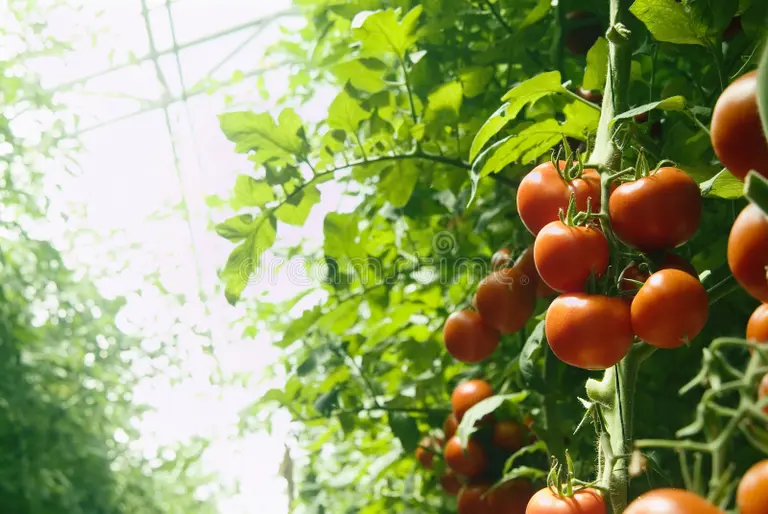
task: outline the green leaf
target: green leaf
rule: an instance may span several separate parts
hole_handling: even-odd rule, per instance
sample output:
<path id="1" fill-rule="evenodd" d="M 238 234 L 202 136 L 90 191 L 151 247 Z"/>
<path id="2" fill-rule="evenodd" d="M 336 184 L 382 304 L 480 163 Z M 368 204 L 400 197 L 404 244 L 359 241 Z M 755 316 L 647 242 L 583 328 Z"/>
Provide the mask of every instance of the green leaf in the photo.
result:
<path id="1" fill-rule="evenodd" d="M 313 206 L 320 202 L 320 192 L 313 184 L 302 189 L 299 194 L 294 194 L 293 198 L 300 198 L 297 203 L 285 202 L 275 211 L 275 216 L 278 220 L 290 225 L 301 226 L 305 223 Z"/>
<path id="2" fill-rule="evenodd" d="M 768 138 L 768 45 L 765 46 L 758 69 L 757 84 L 757 92 L 759 113 L 762 121 L 763 131 L 766 138 Z"/>
<path id="3" fill-rule="evenodd" d="M 470 162 L 473 162 L 487 142 L 493 137 L 511 120 L 515 119 L 523 108 L 550 94 L 564 91 L 563 90 L 559 71 L 552 71 L 543 73 L 523 82 L 505 94 L 501 101 L 507 102 L 491 116 L 480 129 L 473 140 L 470 151 Z"/>
<path id="4" fill-rule="evenodd" d="M 477 430 L 479 421 L 489 414 L 493 413 L 497 409 L 507 401 L 516 406 L 526 399 L 528 395 L 527 391 L 505 395 L 494 395 L 479 402 L 470 408 L 464 415 L 457 430 L 457 434 L 461 443 L 462 448 L 466 448 L 467 443 L 471 435 Z"/>
<path id="5" fill-rule="evenodd" d="M 402 22 L 398 22 L 396 11 L 390 9 L 365 15 L 361 25 L 360 18 L 356 17 L 352 24 L 353 28 L 353 35 L 361 44 L 361 55 L 376 57 L 395 54 L 400 61 L 404 61 L 407 51 L 417 42 L 419 35 L 417 28 L 418 21 L 423 9 L 422 5 L 417 5 L 403 17 Z"/>
<path id="6" fill-rule="evenodd" d="M 629 9 L 635 16 L 644 23 L 655 39 L 659 41 L 680 44 L 707 45 L 704 37 L 706 33 L 706 27 L 696 20 L 686 9 L 683 4 L 673 0 L 636 0 Z"/>
<path id="7" fill-rule="evenodd" d="M 517 162 L 527 163 L 543 155 L 562 139 L 562 128 L 555 119 L 549 119 L 529 126 L 519 132 L 501 140 L 490 147 L 473 162 L 473 171 L 477 170 L 478 177 L 483 177 L 493 173 L 497 173 L 510 163 Z"/>
<path id="8" fill-rule="evenodd" d="M 332 332 L 340 335 L 344 333 L 355 324 L 359 316 L 359 309 L 362 299 L 358 297 L 346 301 L 337 306 L 317 320 L 317 324 L 318 328 Z"/>
<path id="9" fill-rule="evenodd" d="M 713 196 L 726 199 L 735 199 L 743 196 L 744 184 L 727 170 L 723 170 L 710 179 L 700 184 L 700 188 L 703 196 Z"/>
<path id="10" fill-rule="evenodd" d="M 420 433 L 416 421 L 406 413 L 398 412 L 390 412 L 388 416 L 389 425 L 393 433 L 400 441 L 405 451 L 409 453 L 415 451 L 419 444 L 420 438 Z"/>
<path id="11" fill-rule="evenodd" d="M 538 391 L 543 391 L 546 385 L 543 380 L 543 371 L 542 367 L 538 361 L 545 350 L 546 340 L 544 327 L 545 323 L 541 320 L 526 341 L 520 354 L 519 361 L 520 370 L 525 386 Z"/>
<path id="12" fill-rule="evenodd" d="M 229 218 L 223 222 L 216 225 L 215 230 L 218 235 L 231 241 L 236 242 L 246 238 L 254 229 L 252 214 L 244 214 Z"/>
<path id="13" fill-rule="evenodd" d="M 586 59 L 587 63 L 584 76 L 582 87 L 587 90 L 603 90 L 605 86 L 608 64 L 609 53 L 608 52 L 608 44 L 607 39 L 600 37 L 588 52 Z"/>
<path id="14" fill-rule="evenodd" d="M 473 66 L 464 69 L 459 72 L 459 78 L 463 91 L 464 97 L 471 98 L 480 95 L 485 92 L 488 85 L 493 78 L 495 71 L 494 67 L 486 66 Z"/>
<path id="15" fill-rule="evenodd" d="M 623 119 L 628 119 L 640 114 L 650 111 L 654 109 L 659 109 L 667 111 L 681 111 L 685 109 L 686 105 L 686 99 L 682 96 L 673 96 L 659 101 L 646 104 L 639 106 L 619 114 L 614 117 L 612 121 L 613 122 Z"/>
<path id="16" fill-rule="evenodd" d="M 749 200 L 751 202 L 758 206 L 767 216 L 768 214 L 768 179 L 754 171 L 750 171 L 745 178 L 744 194 Z"/>
<path id="17" fill-rule="evenodd" d="M 419 171 L 416 161 L 412 159 L 402 159 L 386 171 L 379 184 L 378 189 L 383 193 L 386 200 L 396 207 L 401 207 L 405 206 L 410 198 L 418 179 Z"/>
<path id="18" fill-rule="evenodd" d="M 264 181 L 259 181 L 247 175 L 239 175 L 236 180 L 234 191 L 235 198 L 239 206 L 262 206 L 271 201 L 275 200 L 275 195 L 271 185 Z"/>
<path id="19" fill-rule="evenodd" d="M 323 314 L 323 312 L 320 306 L 316 306 L 312 309 L 304 310 L 301 316 L 293 320 L 284 331 L 281 341 L 275 345 L 280 348 L 285 348 L 307 334 Z"/>
<path id="20" fill-rule="evenodd" d="M 287 108 L 280 113 L 277 125 L 268 113 L 236 112 L 219 115 L 220 127 L 227 138 L 236 144 L 235 151 L 239 153 L 256 152 L 252 159 L 258 164 L 268 161 L 275 160 L 282 163 L 294 163 L 298 157 L 306 153 L 306 142 L 303 137 L 303 129 L 301 120 L 293 109 Z"/>
<path id="21" fill-rule="evenodd" d="M 383 77 L 386 68 L 374 69 L 367 66 L 359 59 L 355 59 L 339 63 L 332 67 L 331 71 L 340 81 L 345 82 L 349 81 L 355 88 L 365 92 L 374 93 L 382 90 L 386 86 Z"/>
<path id="22" fill-rule="evenodd" d="M 330 128 L 340 129 L 355 135 L 361 122 L 370 118 L 371 113 L 362 108 L 359 102 L 350 96 L 346 91 L 342 91 L 334 100 L 329 107 L 327 122 Z"/>
<path id="23" fill-rule="evenodd" d="M 425 113 L 425 122 L 433 122 L 439 120 L 446 124 L 452 124 L 458 117 L 463 99 L 463 92 L 461 82 L 455 81 L 450 83 L 442 85 L 437 89 L 428 95 L 428 101 Z"/>
<path id="24" fill-rule="evenodd" d="M 534 8 L 528 11 L 524 19 L 520 25 L 521 29 L 531 25 L 545 18 L 552 8 L 552 4 L 551 0 L 538 0 L 538 2 Z"/>
<path id="25" fill-rule="evenodd" d="M 339 388 L 335 387 L 327 393 L 320 395 L 313 404 L 314 409 L 322 415 L 328 417 L 338 404 Z"/>
<path id="26" fill-rule="evenodd" d="M 258 220 L 252 223 L 253 229 L 246 239 L 232 251 L 222 272 L 222 278 L 225 283 L 225 297 L 232 306 L 237 302 L 249 281 L 253 280 L 253 274 L 258 271 L 261 255 L 274 244 L 276 237 L 276 230 L 274 217 L 263 215 Z"/>

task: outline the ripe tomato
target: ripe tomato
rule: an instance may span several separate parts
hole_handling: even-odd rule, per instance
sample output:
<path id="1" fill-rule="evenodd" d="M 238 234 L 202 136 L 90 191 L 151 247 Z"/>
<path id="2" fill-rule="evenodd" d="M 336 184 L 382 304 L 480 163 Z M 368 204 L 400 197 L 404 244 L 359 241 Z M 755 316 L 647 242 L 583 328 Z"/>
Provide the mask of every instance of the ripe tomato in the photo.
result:
<path id="1" fill-rule="evenodd" d="M 557 495 L 547 487 L 545 487 L 537 492 L 529 501 L 525 514 L 606 514 L 607 510 L 605 501 L 602 496 L 597 490 L 589 488 L 583 489 L 574 493 L 572 497 L 562 497 Z"/>
<path id="2" fill-rule="evenodd" d="M 742 478 L 737 489 L 736 501 L 740 514 L 765 514 L 768 510 L 768 458 L 753 465 L 745 474 Z"/>
<path id="3" fill-rule="evenodd" d="M 549 298 L 557 293 L 547 285 L 540 277 L 536 268 L 534 258 L 534 245 L 532 244 L 522 252 L 515 262 L 514 267 L 520 269 L 526 277 L 527 277 L 536 284 L 536 296 L 539 298 Z"/>
<path id="4" fill-rule="evenodd" d="M 707 321 L 709 310 L 708 297 L 705 289 L 699 280 L 684 272 L 674 269 L 665 269 L 652 274 L 637 293 L 631 305 L 632 328 L 638 337 L 651 345 L 662 348 L 676 348 L 691 340 L 702 331 Z"/>
<path id="5" fill-rule="evenodd" d="M 491 484 L 475 484 L 466 486 L 459 492 L 457 504 L 459 514 L 491 514 L 496 511 L 491 510 L 486 494 Z"/>
<path id="6" fill-rule="evenodd" d="M 735 176 L 742 180 L 750 170 L 754 169 L 763 176 L 768 176 L 768 142 L 762 128 L 757 105 L 757 70 L 745 74 L 734 81 L 725 89 L 717 101 L 712 114 L 711 131 L 711 141 L 716 154 L 724 166 Z"/>
<path id="7" fill-rule="evenodd" d="M 495 423 L 493 429 L 493 445 L 509 452 L 515 452 L 520 449 L 523 445 L 526 433 L 525 428 L 518 422 L 509 420 L 501 421 Z"/>
<path id="8" fill-rule="evenodd" d="M 456 420 L 460 422 L 466 412 L 473 406 L 483 400 L 494 395 L 494 391 L 490 384 L 482 380 L 469 380 L 458 385 L 454 390 L 451 397 L 451 401 L 454 415 Z"/>
<path id="9" fill-rule="evenodd" d="M 766 276 L 766 268 L 768 264 L 768 220 L 758 206 L 750 204 L 741 211 L 736 219 L 729 235 L 727 259 L 733 275 L 743 288 L 752 296 L 764 303 L 768 303 L 768 280 Z"/>
<path id="10" fill-rule="evenodd" d="M 545 333 L 550 346 L 554 354 L 565 363 L 585 369 L 605 369 L 619 362 L 629 351 L 634 339 L 630 317 L 630 307 L 619 298 L 579 293 L 562 294 L 552 302 L 547 312 L 545 320 Z"/>
<path id="11" fill-rule="evenodd" d="M 425 469 L 432 469 L 434 462 L 434 456 L 439 445 L 432 437 L 424 437 L 415 451 L 416 458 Z"/>
<path id="12" fill-rule="evenodd" d="M 697 231 L 701 222 L 702 202 L 699 186 L 690 176 L 680 169 L 668 167 L 662 168 L 647 177 L 619 185 L 610 196 L 609 205 L 609 213 L 614 232 L 624 242 L 646 252 L 674 248 L 688 241 Z"/>
<path id="13" fill-rule="evenodd" d="M 768 342 L 768 304 L 762 304 L 758 306 L 749 319 L 746 331 L 746 337 L 749 341 L 763 343 Z"/>
<path id="14" fill-rule="evenodd" d="M 458 475 L 451 469 L 447 469 L 445 473 L 440 477 L 440 481 L 441 485 L 446 493 L 451 496 L 456 496 L 460 490 L 462 486 L 461 482 Z"/>
<path id="15" fill-rule="evenodd" d="M 605 236 L 598 229 L 587 226 L 569 226 L 558 220 L 550 223 L 541 230 L 534 243 L 534 260 L 540 276 L 550 288 L 560 292 L 572 292 L 583 291 L 592 272 L 598 277 L 605 273 L 609 263 L 609 247 Z"/>
<path id="16" fill-rule="evenodd" d="M 582 177 L 574 180 L 569 183 L 565 181 L 554 167 L 551 162 L 546 162 L 537 166 L 523 178 L 518 188 L 516 199 L 518 212 L 521 219 L 529 231 L 535 235 L 547 224 L 558 219 L 560 209 L 566 210 L 572 193 L 575 194 L 576 208 L 581 211 L 586 210 L 588 198 L 592 198 L 590 204 L 593 212 L 598 212 L 600 208 L 600 177 L 595 169 L 585 169 Z M 559 166 L 562 171 L 565 167 L 566 161 L 559 161 Z"/>
<path id="17" fill-rule="evenodd" d="M 488 495 L 488 503 L 491 508 L 491 512 L 495 514 L 525 514 L 526 506 L 535 492 L 531 484 L 527 481 L 518 479 L 509 481 L 495 489 Z"/>
<path id="18" fill-rule="evenodd" d="M 669 252 L 665 252 L 658 267 L 659 270 L 666 269 L 676 269 L 687 273 L 693 277 L 698 279 L 698 274 L 695 268 L 689 262 L 679 255 Z M 625 270 L 620 287 L 622 291 L 627 291 L 636 292 L 641 286 L 628 281 L 633 280 L 639 282 L 645 282 L 650 275 L 635 265 L 632 265 Z M 631 301 L 632 297 L 623 297 Z"/>
<path id="19" fill-rule="evenodd" d="M 443 331 L 444 343 L 448 352 L 457 360 L 468 363 L 478 362 L 490 356 L 498 345 L 500 337 L 499 333 L 485 323 L 478 312 L 466 309 L 451 314 L 446 320 Z"/>
<path id="20" fill-rule="evenodd" d="M 577 10 L 566 13 L 567 26 L 569 27 L 564 39 L 566 48 L 572 53 L 576 55 L 586 55 L 589 50 L 595 43 L 599 37 L 603 36 L 605 32 L 602 28 L 598 18 L 594 14 L 581 10 Z"/>
<path id="21" fill-rule="evenodd" d="M 723 512 L 703 498 L 692 492 L 680 489 L 663 488 L 653 490 L 638 497 L 625 509 L 624 514 L 723 514 Z"/>
<path id="22" fill-rule="evenodd" d="M 492 273 L 481 281 L 476 290 L 476 304 L 477 310 L 485 323 L 503 335 L 513 333 L 523 328 L 533 314 L 536 303 L 536 291 L 534 283 L 519 269 L 514 267 L 499 270 Z"/>
<path id="23" fill-rule="evenodd" d="M 490 262 L 492 270 L 497 270 L 507 265 L 511 260 L 511 251 L 507 248 L 503 248 L 494 253 L 492 257 Z"/>
<path id="24" fill-rule="evenodd" d="M 768 396 L 768 374 L 763 376 L 763 377 L 759 385 L 758 392 L 758 401 Z M 764 413 L 768 414 L 768 405 L 767 405 L 762 409 Z"/>
<path id="25" fill-rule="evenodd" d="M 477 476 L 485 470 L 487 463 L 487 457 L 484 449 L 477 441 L 470 439 L 467 445 L 466 450 L 462 450 L 458 436 L 453 436 L 447 443 L 444 450 L 444 456 L 446 464 L 457 473 L 463 475 L 470 477 Z"/>
<path id="26" fill-rule="evenodd" d="M 454 413 L 450 413 L 446 418 L 443 425 L 443 431 L 445 439 L 449 439 L 454 436 L 458 427 L 458 421 Z"/>

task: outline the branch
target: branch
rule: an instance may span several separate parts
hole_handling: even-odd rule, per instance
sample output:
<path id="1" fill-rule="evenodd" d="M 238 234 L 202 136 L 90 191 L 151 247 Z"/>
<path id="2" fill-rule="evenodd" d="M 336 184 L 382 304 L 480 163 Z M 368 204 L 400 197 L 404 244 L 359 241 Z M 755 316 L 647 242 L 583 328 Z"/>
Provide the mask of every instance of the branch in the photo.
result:
<path id="1" fill-rule="evenodd" d="M 449 415 L 450 409 L 436 409 L 412 407 L 374 407 L 372 408 L 356 408 L 336 411 L 327 416 L 321 415 L 307 418 L 295 417 L 292 421 L 305 423 L 327 419 L 334 415 L 338 416 L 348 414 L 356 414 L 374 412 L 396 412 L 425 415 Z"/>
<path id="2" fill-rule="evenodd" d="M 497 20 L 510 35 L 515 35 L 514 29 L 509 25 L 506 22 L 501 15 L 495 8 L 490 0 L 486 0 L 486 4 L 488 5 L 490 11 Z"/>

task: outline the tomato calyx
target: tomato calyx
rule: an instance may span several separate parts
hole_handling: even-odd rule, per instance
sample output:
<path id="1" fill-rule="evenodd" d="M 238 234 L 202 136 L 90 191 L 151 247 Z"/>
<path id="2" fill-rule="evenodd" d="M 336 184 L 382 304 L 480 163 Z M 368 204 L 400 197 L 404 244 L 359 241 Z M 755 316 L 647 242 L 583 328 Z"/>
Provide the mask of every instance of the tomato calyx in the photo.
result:
<path id="1" fill-rule="evenodd" d="M 575 474 L 573 462 L 567 450 L 565 452 L 566 466 L 564 470 L 562 464 L 558 463 L 555 457 L 552 458 L 553 462 L 547 478 L 547 488 L 556 496 L 562 498 L 571 498 L 581 491 L 592 489 L 597 489 L 602 491 L 604 489 L 596 482 L 586 483 L 575 478 Z"/>

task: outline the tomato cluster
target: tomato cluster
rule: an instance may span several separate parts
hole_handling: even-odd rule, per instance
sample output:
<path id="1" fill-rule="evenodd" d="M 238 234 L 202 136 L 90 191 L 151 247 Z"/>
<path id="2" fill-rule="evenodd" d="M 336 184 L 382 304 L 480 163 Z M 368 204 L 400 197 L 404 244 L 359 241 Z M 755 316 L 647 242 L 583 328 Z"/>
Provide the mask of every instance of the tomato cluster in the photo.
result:
<path id="1" fill-rule="evenodd" d="M 483 380 L 476 379 L 463 382 L 454 389 L 451 398 L 452 411 L 444 420 L 442 437 L 430 436 L 425 437 L 416 451 L 416 458 L 425 469 L 434 469 L 436 457 L 444 459 L 445 470 L 440 477 L 440 482 L 446 494 L 457 497 L 459 514 L 481 514 L 488 513 L 525 514 L 526 505 L 534 493 L 533 485 L 525 480 L 511 480 L 491 489 L 494 484 L 500 480 L 506 459 L 531 441 L 533 436 L 524 424 L 514 419 L 496 419 L 496 415 L 489 415 L 478 422 L 478 430 L 471 435 L 464 449 L 456 432 L 461 421 L 468 410 L 483 400 L 495 394 L 492 386 Z"/>

